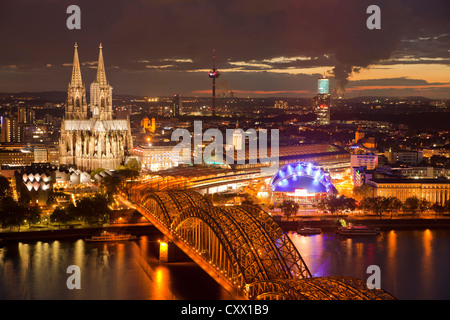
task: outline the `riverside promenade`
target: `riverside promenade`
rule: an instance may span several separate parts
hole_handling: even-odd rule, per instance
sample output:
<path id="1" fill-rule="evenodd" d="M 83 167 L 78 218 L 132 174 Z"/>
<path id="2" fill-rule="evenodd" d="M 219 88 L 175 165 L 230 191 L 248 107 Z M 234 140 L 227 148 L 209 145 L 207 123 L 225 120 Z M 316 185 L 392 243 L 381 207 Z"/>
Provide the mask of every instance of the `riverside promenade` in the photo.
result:
<path id="1" fill-rule="evenodd" d="M 301 226 L 306 226 L 320 228 L 324 231 L 335 231 L 340 224 L 338 220 L 343 219 L 355 225 L 366 225 L 380 228 L 380 230 L 395 230 L 408 229 L 412 230 L 431 229 L 450 229 L 450 215 L 440 215 L 436 220 L 434 215 L 425 215 L 413 218 L 409 217 L 393 217 L 393 220 L 386 216 L 381 219 L 375 216 L 347 215 L 297 215 L 287 219 L 283 216 L 273 216 L 274 219 L 284 232 L 295 231 Z M 52 240 L 74 238 L 86 238 L 105 230 L 124 233 L 132 233 L 136 235 L 143 235 L 157 233 L 159 232 L 151 223 L 125 223 L 123 224 L 112 224 L 101 226 L 89 226 L 83 225 L 67 226 L 43 228 L 34 228 L 22 227 L 21 231 L 5 229 L 0 229 L 0 241 L 22 241 L 45 240 Z"/>
<path id="2" fill-rule="evenodd" d="M 7 241 L 22 241 L 45 240 L 55 240 L 79 238 L 83 239 L 99 233 L 104 230 L 122 233 L 131 233 L 135 235 L 145 235 L 159 232 L 151 223 L 137 223 L 135 224 L 114 224 L 101 226 L 72 226 L 74 227 L 67 226 L 43 228 L 21 228 L 21 231 L 5 229 L 0 229 L 0 240 Z"/>
<path id="3" fill-rule="evenodd" d="M 376 216 L 344 215 L 307 215 L 299 216 L 295 216 L 288 219 L 284 217 L 274 217 L 275 220 L 285 232 L 297 230 L 299 226 L 305 226 L 319 228 L 325 231 L 332 231 L 337 229 L 340 224 L 338 220 L 342 219 L 354 225 L 364 225 L 381 228 L 380 230 L 423 229 L 450 229 L 450 215 L 440 216 L 436 219 L 434 215 L 427 215 L 412 217 L 394 217 L 391 219 L 387 216 L 383 216 L 382 219 Z"/>

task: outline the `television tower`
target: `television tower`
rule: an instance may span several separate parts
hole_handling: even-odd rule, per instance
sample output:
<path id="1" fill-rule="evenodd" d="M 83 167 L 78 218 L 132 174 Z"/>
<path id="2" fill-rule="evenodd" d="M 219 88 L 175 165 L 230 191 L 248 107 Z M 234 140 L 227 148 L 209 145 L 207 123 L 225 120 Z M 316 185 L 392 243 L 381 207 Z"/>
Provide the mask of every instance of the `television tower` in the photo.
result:
<path id="1" fill-rule="evenodd" d="M 212 86 L 212 116 L 215 116 L 215 111 L 216 113 L 215 106 L 215 81 L 220 75 L 219 71 L 216 69 L 215 64 L 215 50 L 213 50 L 213 68 L 208 74 L 209 78 L 212 78 L 213 83 Z"/>

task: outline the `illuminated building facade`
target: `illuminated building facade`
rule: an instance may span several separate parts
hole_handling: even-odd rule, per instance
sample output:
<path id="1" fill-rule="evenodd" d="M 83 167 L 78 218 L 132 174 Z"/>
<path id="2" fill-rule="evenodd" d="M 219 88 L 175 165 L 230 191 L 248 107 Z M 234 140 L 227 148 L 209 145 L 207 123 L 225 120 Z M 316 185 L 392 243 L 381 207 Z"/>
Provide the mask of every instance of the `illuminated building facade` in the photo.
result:
<path id="1" fill-rule="evenodd" d="M 47 157 L 48 157 L 47 161 L 51 164 L 59 165 L 59 148 L 55 147 L 48 147 L 48 153 Z"/>
<path id="2" fill-rule="evenodd" d="M 14 172 L 17 195 L 21 198 L 25 196 L 31 200 L 34 204 L 45 204 L 53 190 L 53 185 L 56 181 L 55 176 L 55 171 L 50 166 L 38 164 L 32 164 L 32 165 L 24 167 Z"/>
<path id="3" fill-rule="evenodd" d="M 91 89 L 95 89 L 91 93 L 91 107 L 92 117 L 88 118 L 85 87 L 82 81 L 77 46 L 75 48 L 72 77 L 69 86 L 64 119 L 61 124 L 60 151 L 60 164 L 67 165 L 75 164 L 79 170 L 92 171 L 99 168 L 110 169 L 115 169 L 125 161 L 125 157 L 132 152 L 132 139 L 129 119 L 112 119 L 112 88 L 107 81 L 103 59 L 102 46 L 100 45 L 97 76 Z"/>
<path id="4" fill-rule="evenodd" d="M 1 126 L 0 135 L 0 142 L 15 143 L 19 143 L 23 141 L 23 129 L 22 127 L 18 125 L 18 121 L 16 117 L 10 116 L 6 115 L 8 116 L 1 116 L 0 119 L 0 128 Z"/>
<path id="5" fill-rule="evenodd" d="M 407 198 L 415 196 L 420 199 L 425 199 L 431 203 L 437 203 L 444 205 L 446 201 L 450 201 L 450 183 L 448 180 L 436 179 L 403 179 L 371 179 L 367 181 L 367 184 L 371 186 L 373 190 L 373 196 L 393 197 L 397 197 L 400 201 L 404 202 Z"/>
<path id="6" fill-rule="evenodd" d="M 144 130 L 145 131 L 149 131 L 150 133 L 154 133 L 156 130 L 156 123 L 155 118 L 153 118 L 150 120 L 146 115 L 141 121 L 141 126 Z"/>
<path id="7" fill-rule="evenodd" d="M 355 140 L 356 144 L 358 142 L 365 137 L 365 134 L 363 130 L 362 129 L 361 125 L 360 125 L 355 133 Z"/>
<path id="8" fill-rule="evenodd" d="M 12 165 L 16 166 L 25 165 L 29 165 L 34 162 L 34 154 L 33 152 L 18 150 L 8 150 L 0 149 L 0 165 Z"/>
<path id="9" fill-rule="evenodd" d="M 395 163 L 401 163 L 413 166 L 420 164 L 423 160 L 423 155 L 422 151 L 394 151 L 390 150 L 384 153 L 390 163 L 394 164 Z"/>
<path id="10" fill-rule="evenodd" d="M 281 101 L 275 101 L 275 103 L 274 107 L 277 109 L 286 109 L 284 110 L 288 109 L 289 105 L 288 107 L 288 102 L 286 101 L 279 100 Z"/>
<path id="11" fill-rule="evenodd" d="M 331 100 L 329 90 L 329 79 L 324 77 L 318 79 L 318 92 L 317 96 L 313 99 L 315 111 L 317 116 L 317 120 L 316 121 L 318 125 L 330 125 L 330 104 Z"/>
<path id="12" fill-rule="evenodd" d="M 378 156 L 373 154 L 355 154 L 351 155 L 351 166 L 352 168 L 357 167 L 365 167 L 369 170 L 372 170 L 376 168 L 378 164 Z"/>
<path id="13" fill-rule="evenodd" d="M 48 154 L 47 147 L 43 146 L 37 146 L 35 147 L 34 148 L 34 162 L 37 163 L 46 163 L 48 160 Z"/>
<path id="14" fill-rule="evenodd" d="M 168 169 L 174 166 L 179 165 L 172 153 L 174 146 L 147 146 L 149 147 L 140 146 L 134 148 L 134 154 L 139 160 L 142 166 L 142 171 L 156 171 Z"/>

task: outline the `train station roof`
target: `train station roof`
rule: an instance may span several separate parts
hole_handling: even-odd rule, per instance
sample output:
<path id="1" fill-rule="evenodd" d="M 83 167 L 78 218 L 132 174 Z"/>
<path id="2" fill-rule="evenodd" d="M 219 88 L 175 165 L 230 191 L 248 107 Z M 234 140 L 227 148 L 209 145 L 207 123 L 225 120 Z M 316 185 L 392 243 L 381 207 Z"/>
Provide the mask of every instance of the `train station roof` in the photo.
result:
<path id="1" fill-rule="evenodd" d="M 152 175 L 164 177 L 168 176 L 173 177 L 191 179 L 195 179 L 193 178 L 202 179 L 212 177 L 216 177 L 221 175 L 234 174 L 238 171 L 234 170 L 225 168 L 219 168 L 207 166 L 191 166 L 183 167 L 180 166 L 154 172 L 149 174 Z"/>

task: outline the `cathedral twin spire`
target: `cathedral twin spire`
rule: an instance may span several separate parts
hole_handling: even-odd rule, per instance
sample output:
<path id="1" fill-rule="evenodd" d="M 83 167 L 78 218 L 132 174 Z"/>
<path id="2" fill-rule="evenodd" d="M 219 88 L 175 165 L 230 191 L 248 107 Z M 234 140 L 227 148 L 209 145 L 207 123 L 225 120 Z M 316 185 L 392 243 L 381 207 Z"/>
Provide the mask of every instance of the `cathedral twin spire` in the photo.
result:
<path id="1" fill-rule="evenodd" d="M 71 81 L 71 85 L 75 87 L 80 87 L 84 84 L 82 84 L 81 70 L 79 61 L 78 50 L 78 46 L 75 42 L 74 49 L 74 55 L 72 75 Z M 104 86 L 108 85 L 106 78 L 104 62 L 102 51 L 102 43 L 99 46 L 99 54 L 96 80 L 99 84 Z"/>
<path id="2" fill-rule="evenodd" d="M 100 44 L 99 47 L 99 53 L 98 64 L 96 81 L 98 82 L 100 86 L 107 86 L 108 84 L 106 78 L 104 63 L 103 59 L 102 48 L 102 44 Z"/>
<path id="3" fill-rule="evenodd" d="M 82 80 L 80 66 L 79 60 L 77 47 L 78 47 L 76 42 L 74 48 L 75 48 L 73 64 L 72 77 L 71 82 L 72 86 L 77 87 L 82 87 Z"/>
<path id="4" fill-rule="evenodd" d="M 99 46 L 99 54 L 96 80 L 92 83 L 90 89 L 91 94 L 90 101 L 92 116 L 101 120 L 112 120 L 112 88 L 107 82 L 104 62 L 101 43 Z M 80 64 L 79 60 L 77 43 L 74 44 L 74 54 L 73 67 L 71 81 L 69 85 L 67 104 L 65 116 L 66 119 L 88 119 L 87 111 L 86 94 L 84 85 L 82 81 Z"/>

